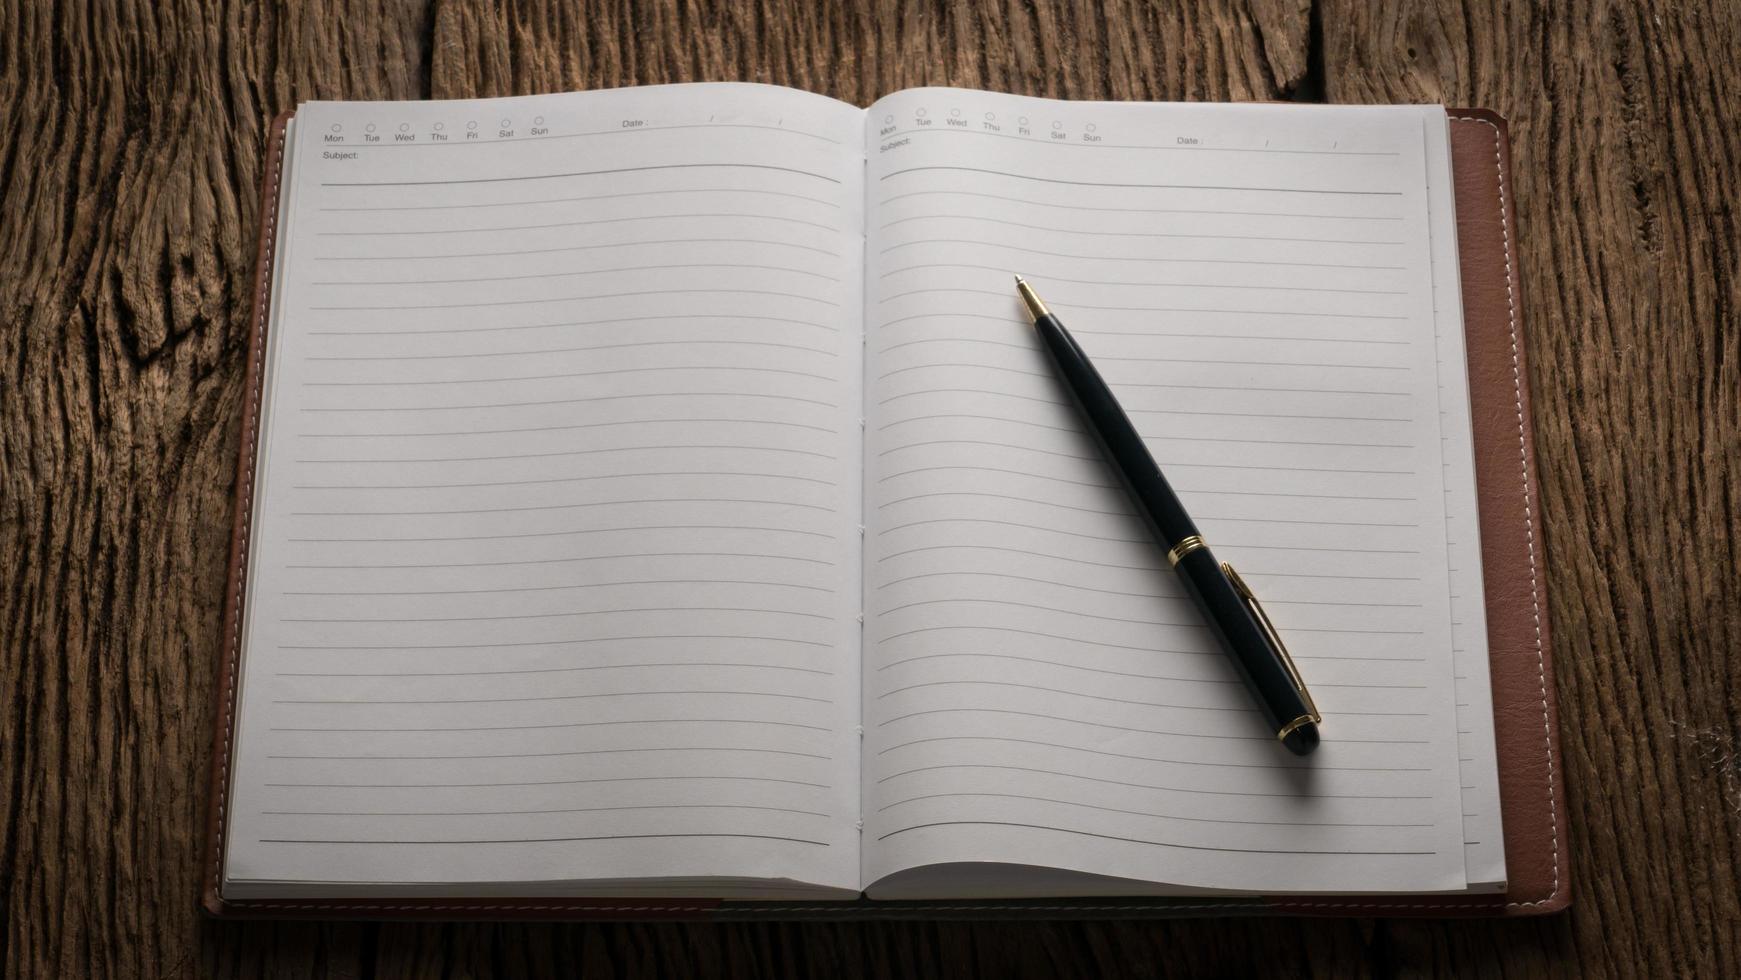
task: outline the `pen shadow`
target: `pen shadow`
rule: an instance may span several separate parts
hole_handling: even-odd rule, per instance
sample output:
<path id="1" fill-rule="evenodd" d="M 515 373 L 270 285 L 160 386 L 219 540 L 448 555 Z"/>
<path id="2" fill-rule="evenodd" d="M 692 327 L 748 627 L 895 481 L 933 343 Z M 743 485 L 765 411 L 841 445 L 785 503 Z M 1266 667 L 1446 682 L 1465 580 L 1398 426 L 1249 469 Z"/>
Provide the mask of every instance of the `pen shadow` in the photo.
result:
<path id="1" fill-rule="evenodd" d="M 1289 751 L 1278 744 L 1275 751 L 1294 761 L 1283 770 L 1283 778 L 1290 791 L 1308 799 L 1315 799 L 1324 782 L 1321 768 L 1315 764 L 1317 753 L 1302 758 L 1294 756 Z"/>

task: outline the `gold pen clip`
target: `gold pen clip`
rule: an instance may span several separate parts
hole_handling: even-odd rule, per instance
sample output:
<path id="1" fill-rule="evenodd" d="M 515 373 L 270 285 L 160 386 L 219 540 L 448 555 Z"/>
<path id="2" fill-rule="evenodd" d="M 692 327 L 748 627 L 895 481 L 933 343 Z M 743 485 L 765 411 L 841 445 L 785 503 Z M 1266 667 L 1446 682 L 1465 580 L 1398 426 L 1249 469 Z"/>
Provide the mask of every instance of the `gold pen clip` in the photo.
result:
<path id="1" fill-rule="evenodd" d="M 1250 587 L 1229 562 L 1222 561 L 1221 567 L 1269 640 L 1280 653 L 1282 662 L 1290 680 L 1301 697 L 1309 714 L 1286 724 L 1277 737 L 1284 738 L 1295 729 L 1308 721 L 1314 724 L 1322 723 L 1321 716 L 1292 659 L 1276 628 Z"/>

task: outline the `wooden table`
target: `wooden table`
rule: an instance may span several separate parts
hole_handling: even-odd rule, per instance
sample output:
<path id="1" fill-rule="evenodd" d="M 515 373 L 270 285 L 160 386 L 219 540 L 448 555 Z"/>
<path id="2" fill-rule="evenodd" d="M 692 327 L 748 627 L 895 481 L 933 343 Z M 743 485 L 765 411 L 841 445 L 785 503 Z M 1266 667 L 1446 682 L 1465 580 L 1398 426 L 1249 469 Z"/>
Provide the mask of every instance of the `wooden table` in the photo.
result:
<path id="1" fill-rule="evenodd" d="M 0 956 L 7 976 L 525 974 L 551 968 L 619 973 L 1112 975 L 1170 973 L 1741 975 L 1741 350 L 1741 6 L 1731 2 L 1412 2 L 1375 16 L 1365 0 L 837 3 L 530 0 L 504 12 L 475 2 L 309 3 L 279 11 L 226 0 L 0 1 L 0 816 Z M 218 924 L 195 909 L 218 640 L 265 128 L 272 115 L 305 99 L 454 98 L 727 78 L 794 85 L 862 104 L 906 85 L 947 84 L 1071 98 L 1450 103 L 1493 107 L 1511 119 L 1525 324 L 1530 345 L 1576 896 L 1571 914 L 1543 920 L 1463 923 L 1345 920 L 1023 924 L 599 925 Z"/>

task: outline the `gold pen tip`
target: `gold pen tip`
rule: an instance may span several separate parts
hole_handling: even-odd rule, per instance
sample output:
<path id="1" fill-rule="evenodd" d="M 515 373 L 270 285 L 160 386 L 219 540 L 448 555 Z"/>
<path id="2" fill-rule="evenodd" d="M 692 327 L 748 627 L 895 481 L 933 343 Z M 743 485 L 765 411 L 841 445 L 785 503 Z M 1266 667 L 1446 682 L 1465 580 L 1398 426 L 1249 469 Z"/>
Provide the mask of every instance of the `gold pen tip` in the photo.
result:
<path id="1" fill-rule="evenodd" d="M 1032 318 L 1036 320 L 1049 314 L 1049 310 L 1028 282 L 1019 276 L 1015 276 L 1017 290 L 1028 309 Z"/>

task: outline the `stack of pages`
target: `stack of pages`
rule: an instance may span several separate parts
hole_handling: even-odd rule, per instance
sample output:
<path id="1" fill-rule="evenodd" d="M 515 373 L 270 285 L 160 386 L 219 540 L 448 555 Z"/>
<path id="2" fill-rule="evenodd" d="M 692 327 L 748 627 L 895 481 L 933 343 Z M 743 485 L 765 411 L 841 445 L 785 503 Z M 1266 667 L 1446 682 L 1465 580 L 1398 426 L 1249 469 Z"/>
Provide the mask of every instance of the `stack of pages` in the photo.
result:
<path id="1" fill-rule="evenodd" d="M 825 901 L 1504 892 L 1507 884 L 1450 135 L 1444 108 L 1068 103 L 945 88 L 898 92 L 865 109 L 791 89 L 724 83 L 466 102 L 304 104 L 269 179 L 255 394 L 242 446 L 242 511 L 216 792 L 219 896 L 231 902 L 565 896 Z M 1278 745 L 1053 376 L 1010 284 L 1018 272 L 1032 281 L 1093 356 L 1218 555 L 1237 565 L 1276 622 L 1323 714 L 1321 749 L 1298 759 Z"/>

